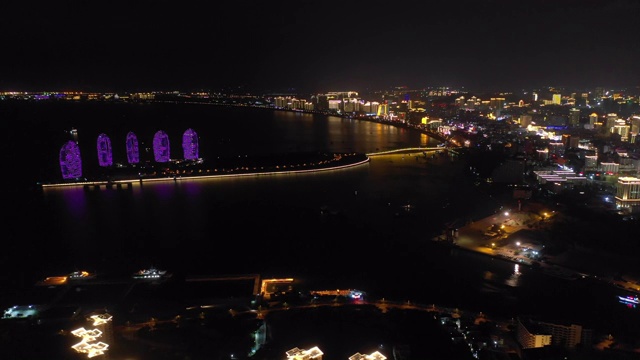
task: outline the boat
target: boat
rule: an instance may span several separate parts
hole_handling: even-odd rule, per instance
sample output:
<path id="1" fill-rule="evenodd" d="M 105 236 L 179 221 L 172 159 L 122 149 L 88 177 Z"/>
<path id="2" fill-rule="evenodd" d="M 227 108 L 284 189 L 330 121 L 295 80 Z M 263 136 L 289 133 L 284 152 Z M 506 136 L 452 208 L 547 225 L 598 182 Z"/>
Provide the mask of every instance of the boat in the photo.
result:
<path id="1" fill-rule="evenodd" d="M 90 273 L 86 271 L 75 271 L 71 273 L 67 276 L 68 281 L 69 280 L 81 280 L 90 279 L 95 277 L 95 274 Z"/>
<path id="2" fill-rule="evenodd" d="M 635 304 L 640 304 L 640 300 L 638 296 L 636 295 L 630 295 L 626 296 L 618 296 L 619 301 L 623 303 L 637 305 Z"/>
<path id="3" fill-rule="evenodd" d="M 132 277 L 135 279 L 140 279 L 155 280 L 160 279 L 167 278 L 171 276 L 171 274 L 168 274 L 166 270 L 160 270 L 154 267 L 152 267 L 148 269 L 143 269 L 138 271 L 134 273 Z"/>

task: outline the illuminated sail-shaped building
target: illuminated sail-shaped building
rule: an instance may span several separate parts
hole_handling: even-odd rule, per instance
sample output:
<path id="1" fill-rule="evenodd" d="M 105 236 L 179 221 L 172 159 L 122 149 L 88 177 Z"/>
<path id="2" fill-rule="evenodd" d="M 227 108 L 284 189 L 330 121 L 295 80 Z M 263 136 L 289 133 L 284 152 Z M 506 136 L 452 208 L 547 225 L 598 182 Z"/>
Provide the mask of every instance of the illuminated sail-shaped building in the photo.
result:
<path id="1" fill-rule="evenodd" d="M 153 140 L 153 145 L 154 157 L 156 162 L 170 162 L 170 147 L 168 135 L 164 131 L 160 130 L 155 133 Z"/>
<path id="2" fill-rule="evenodd" d="M 126 137 L 126 150 L 128 162 L 130 164 L 136 164 L 140 162 L 139 153 L 138 140 L 136 135 L 132 132 L 129 132 Z"/>
<path id="3" fill-rule="evenodd" d="M 97 142 L 97 146 L 99 166 L 103 167 L 107 167 L 113 165 L 113 160 L 111 144 L 111 139 L 105 134 L 103 133 L 98 136 Z"/>
<path id="4" fill-rule="evenodd" d="M 80 153 L 80 149 L 75 141 L 70 140 L 63 145 L 60 151 L 59 157 L 60 167 L 63 179 L 73 179 L 78 178 L 82 176 L 82 165 Z"/>
<path id="5" fill-rule="evenodd" d="M 199 152 L 198 145 L 198 140 L 197 133 L 193 129 L 189 128 L 184 132 L 182 141 L 182 145 L 184 153 L 184 159 L 189 160 L 194 160 L 198 159 Z"/>

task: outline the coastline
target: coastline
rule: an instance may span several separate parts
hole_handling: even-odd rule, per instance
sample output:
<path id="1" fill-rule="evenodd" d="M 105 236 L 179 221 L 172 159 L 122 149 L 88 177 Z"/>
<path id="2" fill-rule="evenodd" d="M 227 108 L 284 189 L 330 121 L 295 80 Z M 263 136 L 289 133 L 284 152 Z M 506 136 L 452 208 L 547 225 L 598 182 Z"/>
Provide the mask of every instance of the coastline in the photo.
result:
<path id="1" fill-rule="evenodd" d="M 111 174 L 82 179 L 76 179 L 55 183 L 38 183 L 43 188 L 74 186 L 99 187 L 103 186 L 107 188 L 127 186 L 137 183 L 165 181 L 172 181 L 193 180 L 234 176 L 257 176 L 300 173 L 334 170 L 362 165 L 369 162 L 369 157 L 365 154 L 351 153 L 349 154 L 318 154 L 306 156 L 302 154 L 287 154 L 270 157 L 265 157 L 251 162 L 247 161 L 239 163 L 235 160 L 235 165 L 219 163 L 220 167 L 193 166 L 176 163 L 166 171 L 160 172 L 153 171 L 132 176 L 125 171 L 118 174 Z"/>
<path id="2" fill-rule="evenodd" d="M 567 280 L 576 280 L 582 278 L 590 278 L 607 283 L 624 291 L 640 295 L 640 278 L 632 274 L 619 275 L 616 270 L 601 260 L 606 254 L 591 252 L 585 249 L 569 249 L 554 255 L 545 254 L 543 249 L 539 258 L 528 256 L 524 248 L 534 248 L 541 245 L 546 235 L 544 229 L 534 229 L 536 222 L 540 223 L 553 221 L 553 214 L 545 218 L 534 215 L 542 209 L 542 204 L 531 204 L 518 211 L 514 211 L 507 216 L 503 214 L 493 214 L 468 223 L 456 230 L 454 234 L 448 239 L 442 235 L 436 237 L 431 240 L 458 248 L 537 269 L 550 276 L 558 277 Z M 494 224 L 501 224 L 502 232 L 499 236 L 492 237 L 485 235 L 487 231 Z M 614 254 L 609 254 L 610 259 L 609 263 L 619 263 L 623 261 L 622 257 Z M 525 231 L 527 236 L 522 236 Z"/>

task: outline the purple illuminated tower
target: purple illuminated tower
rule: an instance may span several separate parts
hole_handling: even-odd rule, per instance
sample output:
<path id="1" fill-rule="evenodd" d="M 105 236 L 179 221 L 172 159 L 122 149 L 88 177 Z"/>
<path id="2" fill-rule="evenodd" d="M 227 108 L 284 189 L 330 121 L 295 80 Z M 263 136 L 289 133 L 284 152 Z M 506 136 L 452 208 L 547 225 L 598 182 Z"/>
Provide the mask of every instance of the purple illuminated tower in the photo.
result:
<path id="1" fill-rule="evenodd" d="M 139 155 L 138 140 L 136 136 L 133 132 L 129 132 L 126 137 L 126 147 L 127 157 L 129 164 L 135 164 L 139 163 Z"/>
<path id="2" fill-rule="evenodd" d="M 164 131 L 160 130 L 155 133 L 153 140 L 153 148 L 155 160 L 157 162 L 170 162 L 170 148 L 168 135 Z"/>
<path id="3" fill-rule="evenodd" d="M 63 179 L 73 179 L 77 178 L 82 177 L 82 165 L 80 153 L 80 150 L 76 142 L 70 140 L 63 145 L 60 151 L 59 158 L 60 166 Z"/>
<path id="4" fill-rule="evenodd" d="M 99 166 L 103 167 L 107 167 L 113 165 L 112 151 L 110 138 L 105 134 L 103 133 L 98 136 L 97 142 L 97 146 Z"/>
<path id="5" fill-rule="evenodd" d="M 197 133 L 193 129 L 189 128 L 184 132 L 182 141 L 182 145 L 184 153 L 184 159 L 189 160 L 194 160 L 198 159 L 198 140 Z"/>

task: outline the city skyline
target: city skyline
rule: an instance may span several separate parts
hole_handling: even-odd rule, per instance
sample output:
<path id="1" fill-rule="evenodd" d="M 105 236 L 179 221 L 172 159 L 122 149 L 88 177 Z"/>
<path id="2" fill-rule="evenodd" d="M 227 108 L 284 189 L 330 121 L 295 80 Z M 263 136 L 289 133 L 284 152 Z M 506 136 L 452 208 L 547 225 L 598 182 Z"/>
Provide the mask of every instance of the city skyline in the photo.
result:
<path id="1" fill-rule="evenodd" d="M 117 2 L 107 5 L 69 1 L 52 4 L 15 3 L 2 4 L 2 27 L 6 36 L 3 42 L 5 56 L 0 62 L 0 90 L 7 91 L 77 90 L 84 91 L 149 91 L 163 89 L 248 89 L 254 91 L 324 92 L 339 89 L 382 89 L 398 86 L 417 88 L 429 86 L 449 86 L 468 89 L 507 90 L 541 87 L 548 84 L 578 88 L 602 86 L 612 88 L 636 86 L 640 82 L 634 63 L 640 52 L 640 47 L 632 37 L 634 20 L 640 13 L 640 5 L 631 1 L 521 1 L 494 0 L 478 2 L 411 2 L 395 5 L 377 0 L 366 4 L 334 2 L 318 4 L 310 1 L 266 3 L 239 1 L 211 9 L 198 2 L 142 1 L 134 3 Z"/>
<path id="2" fill-rule="evenodd" d="M 264 277 L 299 279 L 308 289 L 364 289 L 369 299 L 382 299 L 384 306 L 397 300 L 403 306 L 418 304 L 502 317 L 518 325 L 494 339 L 518 339 L 508 346 L 524 353 L 531 346 L 519 319 L 526 314 L 562 329 L 588 329 L 566 344 L 583 352 L 596 342 L 608 347 L 606 355 L 625 357 L 637 348 L 637 312 L 632 294 L 636 293 L 637 217 L 614 210 L 612 181 L 544 170 L 555 165 L 572 166 L 582 156 L 585 170 L 637 175 L 638 160 L 618 161 L 627 156 L 618 145 L 635 146 L 635 141 L 618 143 L 624 134 L 607 131 L 619 119 L 610 115 L 601 123 L 555 112 L 561 105 L 537 114 L 506 107 L 499 96 L 480 105 L 477 112 L 513 111 L 513 121 L 520 114 L 520 127 L 512 121 L 466 122 L 465 128 L 454 127 L 481 151 L 470 157 L 442 153 L 432 137 L 386 122 L 355 121 L 311 113 L 255 110 L 247 106 L 206 106 L 188 101 L 124 101 L 117 101 L 1 101 L 4 116 L 14 131 L 6 131 L 7 164 L 18 151 L 19 192 L 7 191 L 5 202 L 13 206 L 8 216 L 5 283 L 8 289 L 2 300 L 9 310 L 37 280 L 75 270 L 89 270 L 99 281 L 123 276 L 130 280 L 142 268 L 169 269 L 175 281 L 233 274 L 258 274 Z M 34 189 L 25 179 L 44 173 L 57 174 L 59 139 L 80 136 L 86 164 L 124 160 L 131 130 L 142 137 L 160 132 L 178 141 L 192 125 L 198 132 L 207 160 L 219 161 L 222 154 L 232 154 L 235 170 L 241 154 L 291 154 L 310 163 L 306 150 L 347 154 L 410 147 L 410 152 L 371 158 L 367 165 L 317 174 L 247 177 L 188 180 L 185 172 L 164 182 L 132 181 L 130 186 Z M 132 297 L 122 298 L 109 281 L 109 289 L 69 284 L 69 300 L 56 300 L 53 305 L 82 304 L 82 322 L 86 310 L 106 309 L 118 324 L 143 324 L 151 317 L 177 326 L 169 332 L 117 327 L 144 339 L 162 333 L 162 351 L 180 358 L 204 348 L 210 357 L 211 336 L 191 338 L 189 351 L 177 353 L 189 321 L 202 328 L 201 318 L 184 306 L 210 304 L 220 290 L 214 286 L 203 289 L 201 281 L 167 282 L 171 287 L 123 288 Z M 581 129 L 579 136 L 555 138 L 553 148 L 538 133 L 523 128 L 549 114 L 549 125 L 565 124 L 568 130 Z M 16 326 L 0 345 L 21 357 L 40 351 L 41 347 L 20 346 L 34 341 Z M 424 345 L 437 331 L 418 332 L 398 322 L 411 332 L 395 338 L 411 347 L 414 358 L 423 358 L 416 349 L 434 352 L 434 347 Z M 56 328 L 72 329 L 72 319 L 52 319 L 46 315 L 28 331 L 58 346 L 70 338 L 42 331 L 50 320 L 60 321 Z M 138 356 L 155 351 L 134 342 L 116 336 L 116 342 L 106 341 L 111 355 Z M 533 266 L 522 245 L 530 240 L 544 244 L 547 258 Z M 322 336 L 315 321 L 311 330 L 302 330 L 300 321 L 272 333 L 314 337 Z M 279 353 L 308 343 L 276 336 L 269 345 Z M 494 173 L 503 158 L 492 156 L 491 148 L 515 156 L 527 154 L 528 161 L 515 162 L 510 156 Z M 370 349 L 353 345 L 353 336 L 339 336 L 336 343 L 349 345 L 349 354 Z M 528 175 L 517 192 L 506 185 L 525 176 L 523 169 L 544 169 Z M 58 358 L 86 349 L 83 342 L 71 348 L 63 344 Z M 452 102 L 452 116 L 479 103 Z M 458 245 L 477 245 L 478 252 L 452 248 L 454 238 Z M 338 353 L 323 339 L 316 344 L 328 354 Z M 119 153 L 103 153 L 101 145 L 110 147 L 110 138 Z M 346 325 L 359 323 L 358 317 L 342 316 Z M 565 263 L 575 274 L 552 270 Z M 219 333 L 241 338 L 229 326 Z M 631 119 L 625 135 L 638 132 Z M 474 224 L 453 232 L 453 224 Z M 421 126 L 423 114 L 417 113 L 413 123 Z M 547 340 L 562 337 L 548 329 Z M 431 145 L 435 152 L 428 156 L 423 145 Z M 541 347 L 532 351 L 570 351 Z M 260 306 L 247 300 L 242 308 Z M 392 354 L 390 342 L 379 343 Z M 255 359 L 272 359 L 277 357 L 260 355 Z M 156 154 L 148 145 L 148 158 Z M 25 244 L 34 250 L 24 253 Z M 447 336 L 440 344 L 449 345 Z"/>

